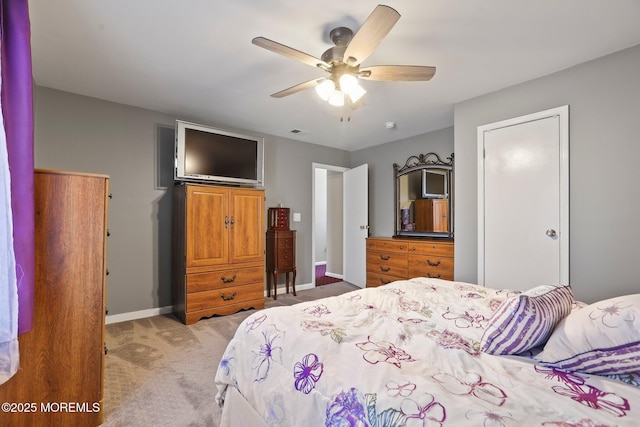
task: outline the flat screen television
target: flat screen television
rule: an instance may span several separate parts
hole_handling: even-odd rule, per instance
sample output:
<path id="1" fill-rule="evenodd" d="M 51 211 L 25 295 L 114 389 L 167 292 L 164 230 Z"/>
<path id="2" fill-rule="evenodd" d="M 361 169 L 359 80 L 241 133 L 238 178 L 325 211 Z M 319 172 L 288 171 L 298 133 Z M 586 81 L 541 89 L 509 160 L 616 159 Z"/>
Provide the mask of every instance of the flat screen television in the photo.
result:
<path id="1" fill-rule="evenodd" d="M 422 169 L 422 198 L 448 198 L 448 171 L 442 170 Z"/>
<path id="2" fill-rule="evenodd" d="M 175 172 L 174 177 L 176 181 L 188 181 L 230 184 L 263 187 L 263 174 L 264 138 L 243 135 L 214 128 L 178 120 L 176 124 L 175 165 Z"/>

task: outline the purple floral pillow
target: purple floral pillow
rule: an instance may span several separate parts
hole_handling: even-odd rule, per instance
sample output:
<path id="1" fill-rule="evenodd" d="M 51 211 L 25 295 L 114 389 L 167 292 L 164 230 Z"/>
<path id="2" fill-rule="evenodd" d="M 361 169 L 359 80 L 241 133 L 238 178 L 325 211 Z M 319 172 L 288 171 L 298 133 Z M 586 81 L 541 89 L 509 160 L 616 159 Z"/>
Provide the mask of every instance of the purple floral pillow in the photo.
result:
<path id="1" fill-rule="evenodd" d="M 543 365 L 572 371 L 602 375 L 640 373 L 640 294 L 633 294 L 600 301 L 574 311 L 559 324 L 540 353 L 535 357 Z"/>
<path id="2" fill-rule="evenodd" d="M 519 354 L 544 343 L 552 333 L 554 327 L 571 312 L 573 301 L 572 289 L 568 286 L 542 285 L 531 289 L 505 300 L 490 319 L 483 333 L 481 341 L 481 348 L 483 352 L 496 355 Z"/>

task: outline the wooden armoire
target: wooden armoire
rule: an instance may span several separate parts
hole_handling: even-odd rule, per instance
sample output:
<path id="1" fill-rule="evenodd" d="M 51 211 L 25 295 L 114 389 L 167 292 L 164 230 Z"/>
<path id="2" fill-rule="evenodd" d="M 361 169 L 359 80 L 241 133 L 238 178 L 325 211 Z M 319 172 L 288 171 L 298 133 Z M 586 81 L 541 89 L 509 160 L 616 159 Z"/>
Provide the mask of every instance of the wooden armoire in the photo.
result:
<path id="1" fill-rule="evenodd" d="M 96 426 L 102 424 L 104 359 L 107 213 L 109 186 L 109 177 L 103 175 L 44 170 L 36 170 L 34 179 L 35 205 L 35 273 L 33 329 L 19 336 L 20 366 L 18 372 L 0 387 L 0 402 L 22 403 L 21 411 L 0 413 L 0 426 Z"/>
<path id="2" fill-rule="evenodd" d="M 264 190 L 260 189 L 182 183 L 175 186 L 174 195 L 173 228 L 173 309 L 176 316 L 185 324 L 192 324 L 204 317 L 230 314 L 247 308 L 264 309 L 264 238 Z"/>

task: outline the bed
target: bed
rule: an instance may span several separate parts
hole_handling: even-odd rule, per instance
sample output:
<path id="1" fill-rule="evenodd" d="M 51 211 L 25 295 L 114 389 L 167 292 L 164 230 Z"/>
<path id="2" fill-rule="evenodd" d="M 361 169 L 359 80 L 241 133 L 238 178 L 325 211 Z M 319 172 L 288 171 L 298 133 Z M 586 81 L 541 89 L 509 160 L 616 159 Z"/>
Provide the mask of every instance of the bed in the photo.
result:
<path id="1" fill-rule="evenodd" d="M 239 327 L 222 356 L 215 378 L 218 404 L 223 406 L 222 425 L 315 426 L 540 426 L 636 426 L 640 423 L 640 361 L 640 297 L 633 295 L 590 305 L 575 303 L 569 286 L 540 286 L 525 292 L 492 289 L 466 283 L 424 278 L 417 278 L 287 307 L 276 307 L 252 313 Z"/>

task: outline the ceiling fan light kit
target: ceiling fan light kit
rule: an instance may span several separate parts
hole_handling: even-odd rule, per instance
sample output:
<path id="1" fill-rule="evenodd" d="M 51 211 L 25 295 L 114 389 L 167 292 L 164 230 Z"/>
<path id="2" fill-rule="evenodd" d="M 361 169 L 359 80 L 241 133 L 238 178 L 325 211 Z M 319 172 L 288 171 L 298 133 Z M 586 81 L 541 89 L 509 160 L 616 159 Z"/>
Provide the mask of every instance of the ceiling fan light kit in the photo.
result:
<path id="1" fill-rule="evenodd" d="M 315 87 L 316 91 L 319 97 L 325 101 L 328 101 L 331 96 L 336 89 L 335 83 L 330 79 L 325 79 Z"/>
<path id="2" fill-rule="evenodd" d="M 328 100 L 329 104 L 335 106 L 340 107 L 344 105 L 344 94 L 338 90 L 334 90 L 329 99 Z"/>
<path id="3" fill-rule="evenodd" d="M 280 98 L 314 87 L 320 98 L 335 106 L 343 106 L 347 95 L 352 105 L 359 101 L 366 92 L 358 83 L 358 79 L 382 81 L 429 81 L 435 73 L 435 67 L 393 65 L 371 66 L 361 69 L 360 64 L 368 57 L 394 26 L 401 16 L 395 9 L 384 5 L 378 5 L 355 34 L 348 27 L 335 27 L 330 33 L 330 38 L 335 45 L 327 50 L 318 58 L 263 37 L 256 37 L 251 41 L 255 45 L 328 72 L 331 76 L 304 82 L 273 94 L 272 97 Z"/>

